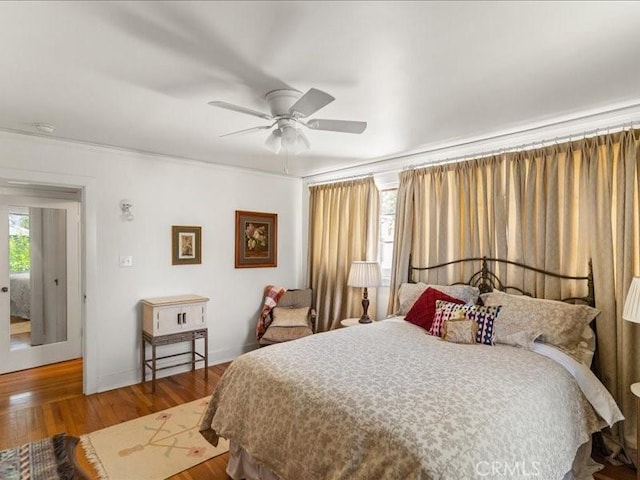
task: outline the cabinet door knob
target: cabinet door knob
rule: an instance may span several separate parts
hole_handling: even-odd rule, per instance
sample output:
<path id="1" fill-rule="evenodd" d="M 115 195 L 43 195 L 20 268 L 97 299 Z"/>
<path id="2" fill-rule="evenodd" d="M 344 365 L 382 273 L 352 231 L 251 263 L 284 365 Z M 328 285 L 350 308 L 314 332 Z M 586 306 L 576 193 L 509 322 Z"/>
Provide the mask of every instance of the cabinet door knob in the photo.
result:
<path id="1" fill-rule="evenodd" d="M 6 293 L 7 291 L 8 293 L 8 287 L 4 286 L 6 287 L 3 287 L 2 286 L 1 291 Z"/>

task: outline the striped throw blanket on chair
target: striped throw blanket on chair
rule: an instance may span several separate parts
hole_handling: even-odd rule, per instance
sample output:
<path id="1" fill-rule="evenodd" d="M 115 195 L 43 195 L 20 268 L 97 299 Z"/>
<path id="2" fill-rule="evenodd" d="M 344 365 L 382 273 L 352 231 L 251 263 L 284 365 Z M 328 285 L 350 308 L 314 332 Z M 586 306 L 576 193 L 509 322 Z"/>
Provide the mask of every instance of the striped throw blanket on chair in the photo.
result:
<path id="1" fill-rule="evenodd" d="M 264 335 L 271 322 L 271 318 L 269 314 L 276 305 L 281 296 L 287 291 L 284 288 L 271 285 L 267 285 L 264 290 L 264 304 L 261 312 L 259 316 L 256 331 L 256 333 L 258 340 Z"/>

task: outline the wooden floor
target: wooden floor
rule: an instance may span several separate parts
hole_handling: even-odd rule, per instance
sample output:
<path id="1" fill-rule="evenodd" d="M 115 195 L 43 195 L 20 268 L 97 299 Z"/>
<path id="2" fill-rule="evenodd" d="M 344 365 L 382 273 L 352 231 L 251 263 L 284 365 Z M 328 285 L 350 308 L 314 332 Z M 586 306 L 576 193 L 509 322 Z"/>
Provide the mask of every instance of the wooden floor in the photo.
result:
<path id="1" fill-rule="evenodd" d="M 209 379 L 205 381 L 201 370 L 176 375 L 158 380 L 156 394 L 150 394 L 150 384 L 125 387 L 102 393 L 86 396 L 82 395 L 82 360 L 66 362 L 0 376 L 0 450 L 64 432 L 74 437 L 210 395 L 228 364 L 209 367 Z M 225 472 L 228 457 L 226 453 L 172 477 L 176 480 L 193 480 L 205 478 L 209 480 L 231 480 Z M 595 475 L 597 480 L 636 480 L 636 472 L 626 467 L 605 466 L 604 470 Z M 80 463 L 86 471 L 91 471 L 87 461 L 81 457 Z M 604 463 L 601 458 L 594 457 L 599 463 Z"/>
<path id="2" fill-rule="evenodd" d="M 210 395 L 212 391 L 228 364 L 209 367 L 209 378 L 205 382 L 202 369 L 157 380 L 156 394 L 151 394 L 149 382 L 143 386 L 139 384 L 88 396 L 82 395 L 82 360 L 66 362 L 0 376 L 0 450 L 12 447 L 63 432 L 74 437 Z M 205 478 L 211 480 L 231 480 L 225 472 L 228 457 L 226 453 L 174 476 L 173 479 L 192 480 Z M 81 455 L 80 463 L 85 471 L 92 471 L 89 465 Z"/>
<path id="3" fill-rule="evenodd" d="M 605 465 L 605 468 L 601 471 L 594 474 L 594 480 L 637 480 L 636 471 L 626 466 L 620 466 L 614 467 L 608 464 L 602 457 L 595 453 L 592 458 L 599 463 Z"/>

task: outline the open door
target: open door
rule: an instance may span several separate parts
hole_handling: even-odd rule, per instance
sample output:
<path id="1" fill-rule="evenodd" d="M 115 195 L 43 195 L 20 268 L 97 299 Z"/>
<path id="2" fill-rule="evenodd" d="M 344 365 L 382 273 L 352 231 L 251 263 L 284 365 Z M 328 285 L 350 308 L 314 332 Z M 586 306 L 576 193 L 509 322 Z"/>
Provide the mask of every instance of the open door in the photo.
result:
<path id="1" fill-rule="evenodd" d="M 79 223 L 80 203 L 75 201 L 19 196 L 0 196 L 0 374 L 81 357 L 81 325 L 79 241 Z"/>

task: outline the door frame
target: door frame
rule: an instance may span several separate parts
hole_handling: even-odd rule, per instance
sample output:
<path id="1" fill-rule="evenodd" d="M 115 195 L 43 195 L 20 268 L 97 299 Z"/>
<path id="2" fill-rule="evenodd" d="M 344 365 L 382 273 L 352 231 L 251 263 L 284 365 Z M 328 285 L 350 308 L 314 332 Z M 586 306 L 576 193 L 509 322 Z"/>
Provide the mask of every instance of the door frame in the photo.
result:
<path id="1" fill-rule="evenodd" d="M 28 183 L 22 186 L 26 188 L 41 185 L 77 189 L 81 191 L 80 200 L 80 248 L 81 322 L 83 361 L 83 393 L 87 395 L 98 391 L 98 363 L 99 333 L 97 299 L 97 182 L 94 177 L 43 172 L 0 167 L 0 179 Z M 13 189 L 0 187 L 4 194 L 13 194 Z"/>
<path id="2" fill-rule="evenodd" d="M 3 215 L 11 213 L 15 207 L 29 209 L 29 215 L 32 207 L 43 210 L 52 209 L 64 212 L 64 264 L 57 267 L 65 267 L 55 275 L 61 275 L 64 283 L 64 316 L 67 333 L 65 338 L 51 342 L 35 335 L 36 326 L 44 321 L 43 313 L 48 309 L 43 303 L 40 311 L 34 309 L 32 290 L 31 295 L 32 318 L 31 327 L 31 340 L 38 339 L 43 343 L 25 349 L 9 350 L 7 360 L 1 372 L 6 373 L 37 367 L 82 356 L 81 290 L 80 275 L 81 258 L 80 253 L 80 202 L 78 193 L 71 194 L 25 189 L 21 188 L 14 192 L 2 191 L 0 204 Z M 32 255 L 32 267 L 39 265 L 40 273 L 46 275 L 45 259 L 35 263 Z M 9 317 L 10 305 L 10 294 L 3 297 L 3 306 L 6 299 L 6 309 L 1 311 Z M 47 283 L 42 277 L 40 280 L 44 295 L 40 300 L 46 302 Z M 3 256 L 9 254 L 9 243 L 3 239 L 5 246 L 1 249 Z M 7 263 L 7 271 L 2 270 L 2 278 L 9 282 L 10 270 Z M 5 221 L 2 233 L 8 235 L 8 222 Z M 31 234 L 35 231 L 35 223 L 30 223 Z M 33 288 L 34 269 L 30 271 Z M 56 235 L 62 232 L 55 230 Z M 57 296 L 60 291 L 55 289 Z M 39 317 L 41 322 L 35 322 Z M 63 299 L 57 297 L 58 302 Z"/>

